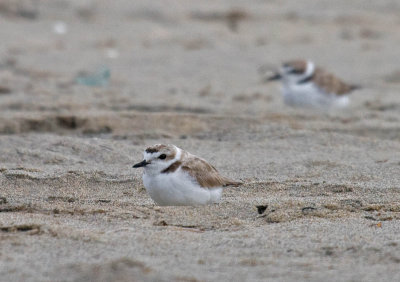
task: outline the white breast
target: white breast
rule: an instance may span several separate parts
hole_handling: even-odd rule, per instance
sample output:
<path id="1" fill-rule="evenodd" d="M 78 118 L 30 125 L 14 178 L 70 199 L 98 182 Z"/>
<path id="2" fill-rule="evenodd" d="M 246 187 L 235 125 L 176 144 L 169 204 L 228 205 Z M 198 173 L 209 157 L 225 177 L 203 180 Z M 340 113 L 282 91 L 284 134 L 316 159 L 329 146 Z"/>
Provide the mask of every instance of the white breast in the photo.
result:
<path id="1" fill-rule="evenodd" d="M 282 89 L 284 101 L 287 104 L 291 106 L 309 107 L 322 108 L 326 108 L 335 107 L 339 108 L 347 106 L 349 103 L 349 96 L 338 96 L 331 94 L 326 93 L 317 87 L 312 83 L 305 83 L 303 84 L 291 84 L 293 85 L 284 84 Z"/>
<path id="2" fill-rule="evenodd" d="M 146 189 L 151 198 L 159 205 L 202 205 L 219 202 L 222 192 L 222 188 L 219 187 L 211 189 L 200 187 L 192 178 L 189 174 L 179 169 L 172 173 L 161 173 L 153 175 L 143 173 L 143 182 Z"/>

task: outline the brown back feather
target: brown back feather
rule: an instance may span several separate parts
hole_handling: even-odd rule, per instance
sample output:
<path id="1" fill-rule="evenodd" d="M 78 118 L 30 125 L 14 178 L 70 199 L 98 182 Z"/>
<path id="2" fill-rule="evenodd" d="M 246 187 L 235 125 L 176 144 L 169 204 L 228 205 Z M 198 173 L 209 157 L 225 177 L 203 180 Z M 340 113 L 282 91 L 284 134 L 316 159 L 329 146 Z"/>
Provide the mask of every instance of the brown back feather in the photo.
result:
<path id="1" fill-rule="evenodd" d="M 326 92 L 326 93 L 331 94 L 333 93 L 340 96 L 343 95 L 347 94 L 356 89 L 359 88 L 358 86 L 347 84 L 337 77 L 321 68 L 316 68 L 316 69 L 313 75 L 312 79 L 316 85 Z"/>
<path id="2" fill-rule="evenodd" d="M 211 165 L 204 160 L 195 156 L 191 155 L 183 161 L 181 168 L 185 171 L 189 173 L 193 178 L 195 178 L 199 185 L 204 188 L 222 187 L 229 186 L 237 186 L 243 184 L 240 182 L 234 181 L 226 177 L 220 175 L 216 169 L 216 168 Z"/>

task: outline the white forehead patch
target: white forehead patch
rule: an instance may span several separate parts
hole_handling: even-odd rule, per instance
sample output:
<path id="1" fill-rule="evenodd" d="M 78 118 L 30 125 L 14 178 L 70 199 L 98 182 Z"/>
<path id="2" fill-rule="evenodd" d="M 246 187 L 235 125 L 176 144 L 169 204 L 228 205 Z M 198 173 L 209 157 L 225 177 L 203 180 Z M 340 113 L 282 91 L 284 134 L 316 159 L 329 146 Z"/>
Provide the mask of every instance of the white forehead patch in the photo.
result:
<path id="1" fill-rule="evenodd" d="M 152 159 L 157 155 L 159 155 L 159 152 L 151 153 L 147 153 L 149 152 L 144 151 L 143 156 L 146 161 L 148 161 Z"/>

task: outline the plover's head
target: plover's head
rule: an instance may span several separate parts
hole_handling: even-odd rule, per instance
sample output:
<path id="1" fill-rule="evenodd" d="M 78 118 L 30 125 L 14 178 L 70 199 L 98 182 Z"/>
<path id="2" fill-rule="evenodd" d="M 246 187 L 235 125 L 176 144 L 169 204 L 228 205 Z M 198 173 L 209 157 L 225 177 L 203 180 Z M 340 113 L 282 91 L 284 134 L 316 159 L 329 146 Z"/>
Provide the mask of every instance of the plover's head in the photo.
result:
<path id="1" fill-rule="evenodd" d="M 283 64 L 279 71 L 272 76 L 267 79 L 272 80 L 282 79 L 283 83 L 288 84 L 299 84 L 304 83 L 310 80 L 314 74 L 315 66 L 313 62 L 304 60 L 292 60 Z"/>
<path id="2" fill-rule="evenodd" d="M 160 144 L 156 144 L 146 149 L 143 154 L 144 158 L 142 162 L 136 164 L 132 167 L 135 168 L 144 167 L 147 172 L 155 173 L 159 173 L 166 169 L 175 162 L 180 159 L 181 155 L 181 149 L 180 149 L 174 145 L 168 144 L 169 145 Z"/>

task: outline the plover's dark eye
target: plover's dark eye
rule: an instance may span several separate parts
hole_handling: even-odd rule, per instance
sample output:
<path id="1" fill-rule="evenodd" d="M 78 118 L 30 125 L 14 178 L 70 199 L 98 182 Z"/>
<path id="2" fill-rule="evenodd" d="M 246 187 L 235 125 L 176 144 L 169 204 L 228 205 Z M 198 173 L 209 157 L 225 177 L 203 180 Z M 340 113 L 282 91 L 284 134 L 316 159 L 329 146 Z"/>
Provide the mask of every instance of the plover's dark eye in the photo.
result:
<path id="1" fill-rule="evenodd" d="M 165 159 L 166 158 L 166 154 L 161 154 L 159 157 L 159 159 Z"/>

